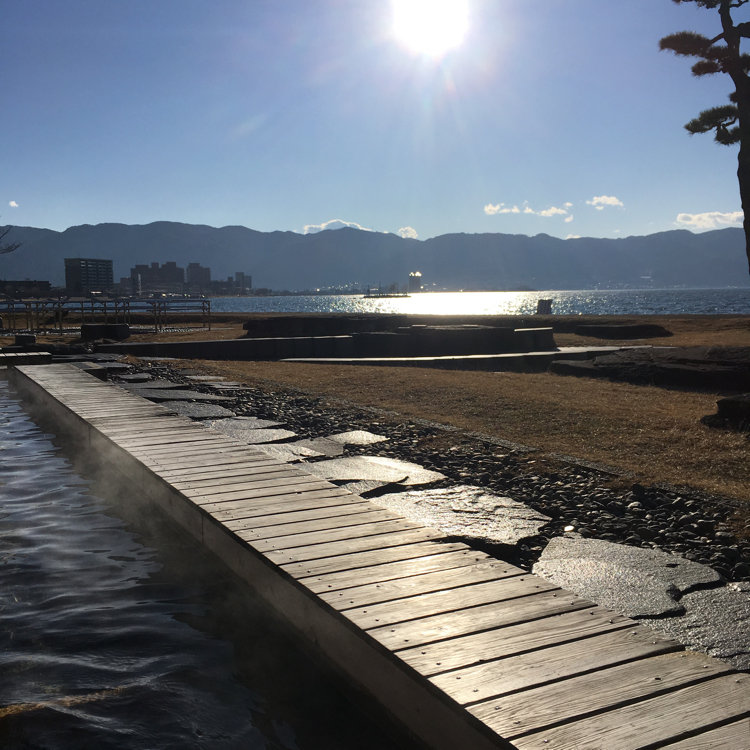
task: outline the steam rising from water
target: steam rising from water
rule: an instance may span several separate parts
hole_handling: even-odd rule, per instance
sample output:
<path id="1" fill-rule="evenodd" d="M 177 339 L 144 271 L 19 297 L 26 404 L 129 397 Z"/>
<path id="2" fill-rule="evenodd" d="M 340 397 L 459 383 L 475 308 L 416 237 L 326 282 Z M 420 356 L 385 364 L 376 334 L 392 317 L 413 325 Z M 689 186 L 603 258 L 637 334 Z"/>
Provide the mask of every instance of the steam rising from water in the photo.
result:
<path id="1" fill-rule="evenodd" d="M 5 750 L 31 748 L 79 749 L 170 748 L 364 748 L 394 747 L 392 741 L 343 699 L 334 685 L 303 656 L 278 623 L 227 571 L 202 555 L 195 542 L 179 535 L 156 516 L 137 534 L 115 515 L 113 506 L 92 494 L 90 483 L 78 478 L 56 446 L 29 420 L 0 375 L 0 707 L 0 745 Z M 120 502 L 132 504 L 135 499 L 124 495 Z"/>

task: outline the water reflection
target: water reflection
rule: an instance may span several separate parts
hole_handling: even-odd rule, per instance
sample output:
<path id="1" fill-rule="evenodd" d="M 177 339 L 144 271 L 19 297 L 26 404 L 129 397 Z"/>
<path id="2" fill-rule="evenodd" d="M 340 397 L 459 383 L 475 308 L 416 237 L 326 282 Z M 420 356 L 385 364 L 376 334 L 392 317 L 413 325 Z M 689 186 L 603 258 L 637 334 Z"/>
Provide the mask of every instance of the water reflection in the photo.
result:
<path id="1" fill-rule="evenodd" d="M 80 479 L 57 447 L 27 417 L 0 376 L 0 670 L 0 745 L 3 749 L 170 748 L 289 748 L 392 748 L 395 741 L 341 695 L 338 684 L 308 658 L 248 589 L 168 522 L 139 507 L 128 493 L 115 496 L 110 489 Z"/>
<path id="2" fill-rule="evenodd" d="M 750 289 L 690 290 L 606 290 L 514 292 L 440 292 L 416 293 L 404 298 L 365 298 L 361 295 L 335 295 L 213 298 L 212 310 L 216 312 L 379 313 L 489 315 L 528 315 L 536 312 L 538 299 L 551 299 L 553 314 L 584 315 L 685 314 L 750 314 Z"/>

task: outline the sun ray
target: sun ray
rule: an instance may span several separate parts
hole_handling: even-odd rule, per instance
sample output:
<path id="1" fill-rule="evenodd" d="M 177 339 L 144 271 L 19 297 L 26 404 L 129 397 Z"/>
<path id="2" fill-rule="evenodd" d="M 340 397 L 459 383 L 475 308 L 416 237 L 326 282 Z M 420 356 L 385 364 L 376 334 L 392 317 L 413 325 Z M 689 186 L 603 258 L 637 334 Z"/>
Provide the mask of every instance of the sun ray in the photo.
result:
<path id="1" fill-rule="evenodd" d="M 408 49 L 417 54 L 432 56 L 439 56 L 460 45 L 465 37 L 468 30 L 469 13 L 467 0 L 392 0 L 393 14 L 393 30 L 395 38 Z"/>

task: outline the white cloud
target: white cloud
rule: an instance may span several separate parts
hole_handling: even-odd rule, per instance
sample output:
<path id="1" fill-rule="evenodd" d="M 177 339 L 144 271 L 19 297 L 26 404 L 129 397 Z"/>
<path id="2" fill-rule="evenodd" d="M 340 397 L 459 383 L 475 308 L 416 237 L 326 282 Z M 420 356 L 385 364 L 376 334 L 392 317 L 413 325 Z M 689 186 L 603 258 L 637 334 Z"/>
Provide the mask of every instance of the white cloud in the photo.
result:
<path id="1" fill-rule="evenodd" d="M 581 238 L 581 235 L 572 234 L 568 234 L 565 238 L 566 240 L 571 239 L 577 239 Z"/>
<path id="2" fill-rule="evenodd" d="M 568 215 L 564 220 L 565 223 L 570 223 L 574 220 L 574 216 L 572 215 Z"/>
<path id="3" fill-rule="evenodd" d="M 488 204 L 484 206 L 484 211 L 487 215 L 510 214 L 520 214 L 541 216 L 547 218 L 555 216 L 569 216 L 569 209 L 574 205 L 569 202 L 565 202 L 562 207 L 551 206 L 545 209 L 539 210 L 535 210 L 524 201 L 521 208 L 517 205 L 508 206 L 504 203 L 492 204 Z"/>
<path id="4" fill-rule="evenodd" d="M 592 206 L 597 210 L 602 210 L 606 207 L 619 207 L 624 208 L 623 202 L 615 196 L 610 196 L 603 195 L 599 196 L 596 196 L 591 199 L 586 201 L 587 204 Z"/>
<path id="5" fill-rule="evenodd" d="M 682 226 L 698 230 L 702 230 L 713 229 L 718 227 L 741 224 L 743 217 L 743 211 L 727 212 L 715 212 L 706 212 L 697 214 L 681 213 L 677 216 L 676 223 Z"/>
<path id="6" fill-rule="evenodd" d="M 418 233 L 414 228 L 410 226 L 401 227 L 396 234 L 403 238 L 418 239 Z"/>
<path id="7" fill-rule="evenodd" d="M 19 205 L 15 200 L 11 200 L 8 205 L 13 208 L 18 208 L 19 206 Z"/>
<path id="8" fill-rule="evenodd" d="M 519 207 L 515 205 L 511 207 L 507 206 L 503 203 L 497 204 L 488 204 L 484 206 L 484 210 L 485 214 L 489 215 L 506 214 L 511 213 L 516 214 L 520 213 Z"/>
<path id="9" fill-rule="evenodd" d="M 549 217 L 559 215 L 564 216 L 568 214 L 567 209 L 553 206 L 546 209 L 536 212 L 539 216 L 545 217 Z"/>
<path id="10" fill-rule="evenodd" d="M 352 228 L 363 231 L 374 231 L 355 222 L 350 222 L 338 219 L 334 219 L 318 224 L 309 224 L 304 226 L 303 230 L 303 234 L 307 234 L 316 233 L 327 230 L 334 230 L 346 227 Z"/>

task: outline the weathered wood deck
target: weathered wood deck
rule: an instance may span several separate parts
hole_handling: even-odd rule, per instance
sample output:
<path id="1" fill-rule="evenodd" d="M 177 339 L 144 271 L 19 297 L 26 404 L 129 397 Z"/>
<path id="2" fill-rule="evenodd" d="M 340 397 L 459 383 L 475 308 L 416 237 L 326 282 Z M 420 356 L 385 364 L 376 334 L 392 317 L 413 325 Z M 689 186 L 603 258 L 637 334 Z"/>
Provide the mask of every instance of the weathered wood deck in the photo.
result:
<path id="1" fill-rule="evenodd" d="M 393 717 L 431 748 L 608 748 L 750 748 L 750 675 L 733 672 L 723 663 L 683 649 L 633 621 L 601 608 L 511 565 L 442 538 L 441 532 L 419 526 L 298 468 L 275 460 L 261 451 L 207 429 L 69 365 L 23 366 L 11 370 L 13 384 L 62 431 L 83 440 L 86 457 L 99 462 L 110 475 L 117 472 L 134 492 L 159 505 L 254 588 L 352 682 L 375 698 Z"/>

